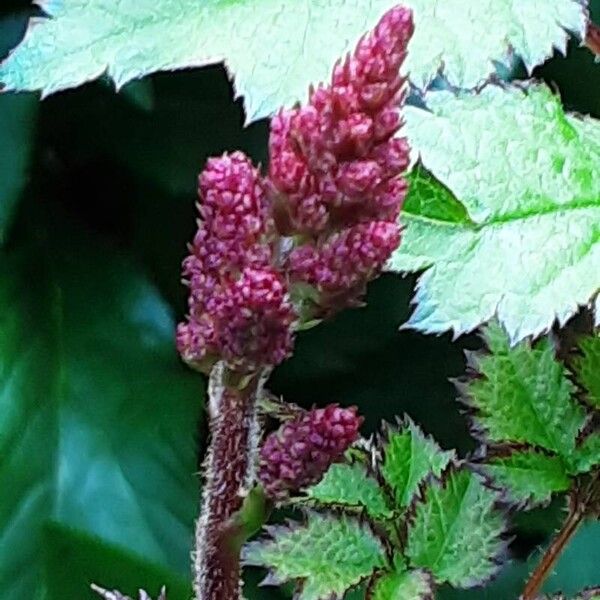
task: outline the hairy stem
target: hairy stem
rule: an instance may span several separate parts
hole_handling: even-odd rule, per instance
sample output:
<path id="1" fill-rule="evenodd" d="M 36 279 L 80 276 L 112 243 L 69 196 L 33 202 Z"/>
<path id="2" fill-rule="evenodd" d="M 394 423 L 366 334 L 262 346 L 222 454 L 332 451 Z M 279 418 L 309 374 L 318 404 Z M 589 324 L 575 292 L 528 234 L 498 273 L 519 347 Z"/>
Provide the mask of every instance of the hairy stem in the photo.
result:
<path id="1" fill-rule="evenodd" d="M 213 368 L 209 381 L 210 443 L 204 467 L 205 479 L 201 513 L 196 526 L 194 561 L 194 584 L 196 600 L 241 600 L 241 572 L 239 554 L 239 544 L 234 543 L 239 537 L 239 524 L 235 518 L 254 479 L 258 437 L 257 398 L 268 373 L 261 373 L 241 381 L 234 381 L 234 375 L 220 363 Z"/>

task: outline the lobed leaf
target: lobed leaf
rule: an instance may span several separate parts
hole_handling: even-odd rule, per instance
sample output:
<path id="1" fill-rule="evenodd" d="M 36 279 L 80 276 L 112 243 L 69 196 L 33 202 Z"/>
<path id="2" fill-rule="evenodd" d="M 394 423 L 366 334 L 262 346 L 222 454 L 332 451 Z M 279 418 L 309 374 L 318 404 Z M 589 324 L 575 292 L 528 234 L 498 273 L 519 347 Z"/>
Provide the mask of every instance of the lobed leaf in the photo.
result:
<path id="1" fill-rule="evenodd" d="M 454 451 L 443 452 L 432 437 L 425 436 L 419 427 L 407 417 L 397 430 L 389 429 L 383 445 L 383 458 L 381 466 L 381 474 L 392 491 L 398 507 L 405 507 L 409 505 L 418 491 L 419 486 L 427 477 L 432 475 L 439 477 L 454 456 Z"/>
<path id="2" fill-rule="evenodd" d="M 596 409 L 600 409 L 600 333 L 596 335 L 584 338 L 580 343 L 580 348 L 582 355 L 575 361 L 575 372 L 578 382 L 582 385 L 586 392 L 585 397 L 589 404 Z"/>
<path id="3" fill-rule="evenodd" d="M 496 323 L 486 326 L 484 337 L 492 354 L 474 356 L 471 363 L 481 377 L 471 379 L 463 388 L 466 403 L 474 408 L 473 425 L 491 443 L 522 443 L 540 447 L 553 452 L 568 460 L 574 451 L 577 437 L 585 422 L 585 411 L 573 398 L 574 386 L 569 380 L 564 366 L 556 360 L 552 346 L 547 339 L 542 339 L 534 347 L 528 342 L 522 342 L 511 348 L 507 336 Z"/>
<path id="4" fill-rule="evenodd" d="M 479 468 L 497 484 L 507 491 L 509 500 L 522 507 L 529 507 L 549 502 L 553 493 L 565 491 L 570 488 L 571 482 L 564 464 L 558 456 L 551 456 L 532 449 L 513 451 L 509 456 L 500 456 L 490 458 Z"/>
<path id="5" fill-rule="evenodd" d="M 390 261 L 389 269 L 400 272 L 425 270 L 418 283 L 415 299 L 416 308 L 406 325 L 425 332 L 440 332 L 452 329 L 458 335 L 472 330 L 496 315 L 509 334 L 512 343 L 547 330 L 556 319 L 562 325 L 577 311 L 579 305 L 588 304 L 600 287 L 600 124 L 594 119 L 565 114 L 559 99 L 543 84 L 531 84 L 525 88 L 488 86 L 478 93 L 429 92 L 425 97 L 429 110 L 406 106 L 406 134 L 430 174 L 421 171 L 406 201 L 401 220 L 405 230 L 402 243 Z"/>
<path id="6" fill-rule="evenodd" d="M 25 39 L 0 69 L 0 81 L 10 90 L 41 90 L 45 94 L 75 86 L 106 73 L 120 86 L 131 80 L 156 71 L 196 67 L 225 61 L 234 76 L 238 93 L 245 96 L 250 118 L 268 115 L 283 105 L 289 105 L 304 97 L 309 84 L 327 79 L 336 60 L 352 48 L 361 35 L 373 26 L 382 14 L 397 3 L 393 0 L 346 1 L 338 0 L 311 0 L 291 5 L 283 0 L 266 0 L 257 5 L 249 0 L 226 2 L 219 0 L 137 0 L 134 4 L 117 0 L 38 0 L 49 18 L 34 19 Z M 513 51 L 520 55 L 529 69 L 546 59 L 555 47 L 564 50 L 568 29 L 582 39 L 585 32 L 587 14 L 584 3 L 577 0 L 479 0 L 466 5 L 463 0 L 405 0 L 415 13 L 416 33 L 410 46 L 408 67 L 416 86 L 427 86 L 442 67 L 451 84 L 463 87 L 474 87 L 495 72 L 493 61 L 508 61 Z"/>
<path id="7" fill-rule="evenodd" d="M 384 572 L 379 576 L 375 578 L 367 593 L 367 600 L 434 600 L 434 586 L 433 579 L 428 572 L 420 569 L 415 569 L 407 570 L 404 566 L 401 566 L 391 571 Z"/>
<path id="8" fill-rule="evenodd" d="M 287 526 L 268 527 L 271 539 L 255 541 L 246 545 L 243 551 L 243 559 L 246 565 L 266 567 L 271 570 L 266 582 L 276 584 L 294 580 L 301 581 L 301 590 L 298 595 L 298 600 L 328 600 L 333 597 L 338 597 L 368 577 L 376 570 L 388 566 L 383 544 L 363 521 L 348 515 L 324 515 L 309 511 L 305 524 L 294 523 Z"/>
<path id="9" fill-rule="evenodd" d="M 485 582 L 497 571 L 498 563 L 505 547 L 501 537 L 505 529 L 504 517 L 495 507 L 499 497 L 497 493 L 483 485 L 477 476 L 466 469 L 451 468 L 444 476 L 442 481 L 432 479 L 425 488 L 423 499 L 415 503 L 413 516 L 408 527 L 406 555 L 414 567 L 420 567 L 431 571 L 438 583 L 449 583 L 455 587 L 468 588 Z"/>
<path id="10" fill-rule="evenodd" d="M 338 464 L 333 464 L 319 483 L 307 489 L 306 494 L 307 498 L 321 505 L 331 505 L 349 508 L 355 508 L 364 509 L 373 519 L 385 519 L 391 517 L 393 513 L 383 491 L 376 480 L 368 474 L 366 468 L 363 464 L 357 462 L 353 464 L 342 463 Z"/>

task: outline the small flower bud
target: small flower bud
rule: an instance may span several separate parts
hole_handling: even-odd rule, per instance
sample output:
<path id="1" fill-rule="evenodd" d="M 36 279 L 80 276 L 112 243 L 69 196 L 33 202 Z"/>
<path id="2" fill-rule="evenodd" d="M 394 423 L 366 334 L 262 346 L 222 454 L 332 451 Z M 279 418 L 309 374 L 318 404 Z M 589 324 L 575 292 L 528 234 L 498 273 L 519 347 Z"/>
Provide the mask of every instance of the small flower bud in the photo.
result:
<path id="1" fill-rule="evenodd" d="M 284 424 L 276 431 L 267 436 L 260 450 L 259 479 L 268 496 L 276 500 L 282 500 L 290 493 L 316 483 L 321 479 L 331 464 L 340 461 L 348 448 L 357 439 L 359 429 L 363 419 L 356 414 L 356 407 L 343 408 L 333 404 L 323 408 L 315 408 Z"/>

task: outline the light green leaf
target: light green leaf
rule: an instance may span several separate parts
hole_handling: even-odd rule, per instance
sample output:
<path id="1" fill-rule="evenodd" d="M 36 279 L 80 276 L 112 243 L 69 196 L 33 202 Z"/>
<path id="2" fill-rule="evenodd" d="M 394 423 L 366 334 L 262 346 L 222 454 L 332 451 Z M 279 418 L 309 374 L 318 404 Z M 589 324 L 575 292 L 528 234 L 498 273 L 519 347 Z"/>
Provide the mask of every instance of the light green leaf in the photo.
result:
<path id="1" fill-rule="evenodd" d="M 496 492 L 484 487 L 476 475 L 465 469 L 453 470 L 446 473 L 442 481 L 432 480 L 426 489 L 423 501 L 416 503 L 412 520 L 409 524 L 407 541 L 406 554 L 413 566 L 424 568 L 432 572 L 438 583 L 448 582 L 455 587 L 470 587 L 483 583 L 497 571 L 497 561 L 505 546 L 500 538 L 505 528 L 503 516 L 494 507 L 499 498 Z"/>
<path id="2" fill-rule="evenodd" d="M 595 431 L 585 437 L 576 449 L 573 456 L 573 462 L 578 473 L 585 473 L 590 471 L 594 468 L 600 466 L 600 431 Z"/>
<path id="3" fill-rule="evenodd" d="M 234 76 L 237 94 L 244 95 L 249 118 L 262 117 L 307 96 L 309 83 L 328 79 L 335 62 L 354 46 L 360 37 L 375 24 L 383 13 L 394 5 L 393 0 L 312 0 L 291 5 L 283 0 L 267 0 L 258 4 L 249 0 L 228 1 L 218 0 L 138 0 L 131 2 L 116 0 L 47 0 L 42 4 L 49 17 L 31 27 L 24 41 L 0 69 L 0 79 L 9 90 L 42 90 L 44 94 L 79 85 L 106 72 L 119 87 L 131 80 L 156 71 L 202 66 L 224 61 Z"/>
<path id="4" fill-rule="evenodd" d="M 266 582 L 275 584 L 293 580 L 301 580 L 303 584 L 297 600 L 327 600 L 332 597 L 342 596 L 349 589 L 371 575 L 373 571 L 388 566 L 383 544 L 360 519 L 346 515 L 330 516 L 309 512 L 306 524 L 291 524 L 286 527 L 273 527 L 268 529 L 272 539 L 253 542 L 247 545 L 242 553 L 246 565 L 262 566 L 272 570 Z"/>
<path id="5" fill-rule="evenodd" d="M 431 92 L 425 96 L 431 112 L 413 107 L 406 107 L 407 134 L 425 167 L 436 177 L 418 185 L 411 191 L 401 220 L 405 228 L 403 241 L 388 266 L 395 271 L 427 270 L 420 278 L 415 299 L 417 306 L 407 325 L 426 332 L 441 332 L 452 328 L 458 334 L 470 331 L 497 314 L 513 342 L 548 329 L 556 318 L 562 324 L 577 311 L 578 305 L 588 303 L 600 287 L 600 123 L 592 119 L 565 114 L 557 97 L 545 86 L 531 84 L 526 90 L 488 86 L 478 94 L 454 95 L 448 92 Z M 453 207 L 450 215 L 444 214 L 441 205 L 462 203 L 464 213 Z"/>
<path id="6" fill-rule="evenodd" d="M 180 364 L 173 348 L 173 317 L 153 287 L 131 264 L 93 237 L 82 241 L 76 231 L 55 226 L 54 232 L 36 236 L 39 242 L 6 251 L 0 264 L 0 485 L 0 585 L 3 600 L 31 599 L 39 592 L 43 530 L 49 519 L 144 555 L 148 559 L 185 574 L 188 568 L 191 534 L 198 499 L 194 440 L 203 387 L 202 379 L 187 372 Z"/>
<path id="7" fill-rule="evenodd" d="M 319 504 L 328 505 L 337 505 L 343 507 L 365 509 L 370 516 L 376 519 L 383 519 L 388 518 L 393 514 L 389 507 L 384 493 L 376 480 L 367 473 L 365 466 L 358 462 L 353 464 L 333 464 L 319 483 L 307 489 L 306 494 L 307 498 Z"/>
<path id="8" fill-rule="evenodd" d="M 600 409 L 600 334 L 596 335 L 584 338 L 580 343 L 580 348 L 582 355 L 575 363 L 575 370 L 578 381 L 584 388 L 586 393 L 585 398 L 593 408 Z"/>
<path id="9" fill-rule="evenodd" d="M 550 456 L 534 450 L 523 450 L 514 452 L 507 456 L 489 458 L 480 469 L 498 485 L 507 490 L 509 499 L 517 505 L 530 507 L 548 502 L 553 493 L 568 490 L 571 484 L 565 466 L 560 458 L 556 456 Z"/>
<path id="10" fill-rule="evenodd" d="M 383 459 L 380 472 L 392 490 L 398 506 L 405 507 L 410 504 L 418 490 L 419 485 L 431 474 L 439 477 L 455 454 L 451 451 L 443 452 L 433 438 L 425 436 L 419 427 L 407 417 L 398 430 L 389 429 L 387 439 L 383 446 Z"/>
<path id="11" fill-rule="evenodd" d="M 555 48 L 565 52 L 568 35 L 564 29 L 574 32 L 580 38 L 584 37 L 586 22 L 586 12 L 584 3 L 574 0 L 407 0 L 406 3 L 414 9 L 416 35 L 410 47 L 407 68 L 414 84 L 421 88 L 427 86 L 440 68 L 453 87 L 474 88 L 496 71 L 492 60 L 509 65 L 512 53 L 521 57 L 529 71 L 549 57 Z"/>
<path id="12" fill-rule="evenodd" d="M 0 80 L 11 90 L 41 90 L 46 94 L 81 84 L 106 72 L 118 86 L 155 71 L 203 66 L 224 60 L 234 76 L 237 92 L 245 96 L 250 118 L 264 116 L 305 97 L 309 84 L 327 80 L 335 61 L 352 49 L 361 35 L 374 26 L 384 12 L 396 4 L 393 0 L 311 0 L 291 5 L 283 0 L 266 0 L 257 5 L 249 0 L 226 2 L 222 0 L 138 0 L 129 3 L 116 0 L 45 0 L 42 4 L 50 18 L 37 22 L 21 45 L 0 69 Z M 508 61 L 512 49 L 522 56 L 529 68 L 551 55 L 553 47 L 564 49 L 568 29 L 583 37 L 587 16 L 584 5 L 576 0 L 544 0 L 474 0 L 468 4 L 461 0 L 407 0 L 415 12 L 416 32 L 409 50 L 408 67 L 416 84 L 422 86 L 430 82 L 443 64 L 451 83 L 472 88 L 495 71 L 491 60 Z"/>
<path id="13" fill-rule="evenodd" d="M 415 570 L 407 570 L 403 567 L 393 571 L 385 572 L 380 576 L 376 578 L 367 595 L 367 600 L 434 600 L 434 586 L 432 577 L 428 572 L 419 569 Z"/>
<path id="14" fill-rule="evenodd" d="M 481 376 L 471 380 L 462 388 L 467 403 L 477 410 L 473 417 L 475 429 L 482 432 L 484 439 L 492 443 L 510 442 L 531 444 L 552 451 L 569 460 L 574 450 L 577 437 L 585 422 L 586 417 L 583 409 L 573 398 L 574 386 L 567 377 L 566 368 L 556 360 L 552 346 L 547 339 L 541 339 L 533 348 L 529 342 L 522 342 L 511 348 L 508 339 L 499 326 L 495 323 L 485 328 L 485 339 L 492 354 L 472 355 L 472 365 Z"/>

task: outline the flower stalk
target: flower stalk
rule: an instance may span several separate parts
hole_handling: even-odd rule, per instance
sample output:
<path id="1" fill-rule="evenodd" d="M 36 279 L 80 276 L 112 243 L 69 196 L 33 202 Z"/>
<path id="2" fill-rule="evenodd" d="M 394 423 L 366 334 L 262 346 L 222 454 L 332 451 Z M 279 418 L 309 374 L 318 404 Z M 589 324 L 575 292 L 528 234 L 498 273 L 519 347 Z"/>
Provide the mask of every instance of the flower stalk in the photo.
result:
<path id="1" fill-rule="evenodd" d="M 407 139 L 396 136 L 403 124 L 399 110 L 405 97 L 406 79 L 399 73 L 413 29 L 411 10 L 396 6 L 384 15 L 373 31 L 362 37 L 353 53 L 334 66 L 330 84 L 310 88 L 307 105 L 281 111 L 272 119 L 269 146 L 269 166 L 265 177 L 241 151 L 210 159 L 199 178 L 199 227 L 183 265 L 184 279 L 190 290 L 188 316 L 177 328 L 177 347 L 185 363 L 209 375 L 210 444 L 205 464 L 205 482 L 201 513 L 197 523 L 194 562 L 195 600 L 239 600 L 241 596 L 239 545 L 245 534 L 241 508 L 256 478 L 258 435 L 257 404 L 269 371 L 292 354 L 296 332 L 342 309 L 360 304 L 368 282 L 377 277 L 400 241 L 398 218 L 408 185 L 402 176 L 410 160 Z M 295 487 L 305 485 L 322 475 L 326 466 L 339 459 L 356 435 L 360 421 L 353 410 L 332 405 L 324 410 L 314 409 L 267 440 L 262 457 L 263 492 L 268 501 L 278 501 Z"/>
<path id="2" fill-rule="evenodd" d="M 259 435 L 257 417 L 257 399 L 268 374 L 268 369 L 250 377 L 240 378 L 220 361 L 212 369 L 209 382 L 210 422 L 211 438 L 204 466 L 205 480 L 201 514 L 196 526 L 194 561 L 194 587 L 197 600 L 241 600 L 241 571 L 238 548 L 235 540 L 239 538 L 239 524 L 236 517 L 254 480 Z"/>

